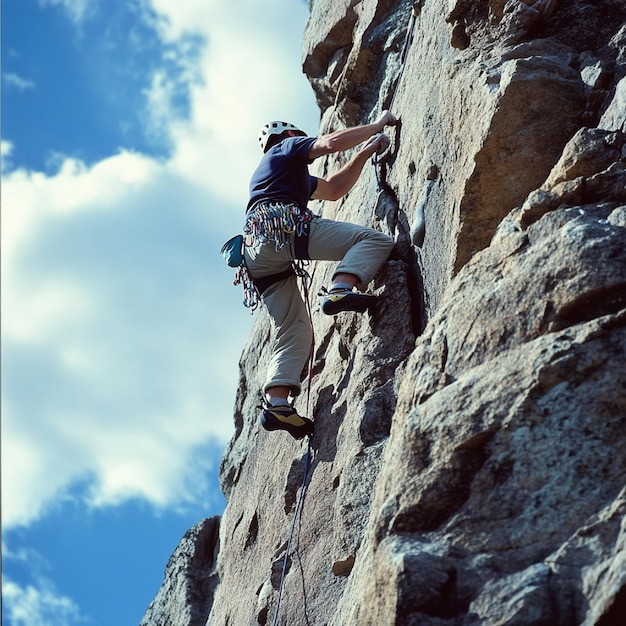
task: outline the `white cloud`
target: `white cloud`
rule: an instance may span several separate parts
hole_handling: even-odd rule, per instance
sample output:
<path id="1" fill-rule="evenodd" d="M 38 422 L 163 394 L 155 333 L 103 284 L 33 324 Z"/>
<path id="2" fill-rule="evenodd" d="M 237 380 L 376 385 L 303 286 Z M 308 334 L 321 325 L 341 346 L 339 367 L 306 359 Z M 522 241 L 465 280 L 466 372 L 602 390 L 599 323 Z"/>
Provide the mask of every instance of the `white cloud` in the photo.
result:
<path id="1" fill-rule="evenodd" d="M 10 170 L 12 166 L 11 156 L 13 152 L 13 143 L 9 141 L 5 140 L 0 140 L 0 170 L 4 175 L 4 172 Z"/>
<path id="2" fill-rule="evenodd" d="M 67 494 L 74 484 L 89 480 L 88 501 L 95 506 L 115 504 L 129 498 L 143 497 L 156 506 L 179 504 L 203 497 L 203 469 L 194 458 L 195 449 L 214 439 L 224 442 L 231 434 L 237 360 L 250 323 L 225 267 L 210 269 L 220 247 L 203 205 L 211 199 L 159 165 L 134 155 L 121 154 L 89 167 L 69 161 L 55 176 L 18 171 L 6 175 L 3 186 L 3 355 L 3 521 L 6 527 L 28 523 L 44 513 L 47 506 Z M 219 329 L 239 318 L 241 333 L 231 346 Z"/>
<path id="3" fill-rule="evenodd" d="M 3 78 L 6 84 L 10 87 L 14 87 L 20 91 L 24 91 L 35 88 L 35 84 L 32 80 L 26 79 L 22 77 L 15 73 L 9 72 L 3 74 Z"/>
<path id="4" fill-rule="evenodd" d="M 286 0 L 269 4 L 246 0 L 235 5 L 226 0 L 178 2 L 174 0 L 152 0 L 155 7 L 167 12 L 172 32 L 178 35 L 201 31 L 208 41 L 199 62 L 204 80 L 194 83 L 191 90 L 191 120 L 172 125 L 175 148 L 171 166 L 222 196 L 245 204 L 248 179 L 259 157 L 257 136 L 259 128 L 270 119 L 291 119 L 302 128 L 312 133 L 317 132 L 318 114 L 311 88 L 301 70 L 301 42 L 307 10 L 304 2 Z M 284 24 L 301 24 L 300 28 L 285 28 Z"/>
<path id="5" fill-rule="evenodd" d="M 4 575 L 2 583 L 3 614 L 7 617 L 11 626 L 71 626 L 77 624 L 83 624 L 87 621 L 81 615 L 78 606 L 68 597 L 58 594 L 51 582 L 46 579 L 40 580 L 37 586 L 30 585 L 22 586 Z"/>
<path id="6" fill-rule="evenodd" d="M 67 15 L 72 22 L 79 24 L 93 12 L 98 4 L 98 0 L 39 0 L 39 4 L 42 6 L 59 6 Z"/>
<path id="7" fill-rule="evenodd" d="M 59 592 L 47 574 L 50 568 L 49 563 L 35 550 L 28 548 L 13 550 L 3 541 L 2 545 L 3 565 L 5 569 L 2 578 L 2 600 L 3 604 L 2 615 L 11 626 L 70 626 L 87 623 L 78 606 L 72 599 Z M 25 575 L 23 582 L 18 582 L 6 573 L 6 567 L 10 564 L 18 564 Z"/>
<path id="8" fill-rule="evenodd" d="M 222 242 L 240 229 L 250 173 L 258 161 L 257 130 L 267 119 L 286 118 L 315 133 L 318 115 L 310 88 L 300 72 L 300 43 L 307 12 L 306 3 L 289 0 L 266 3 L 253 2 L 153 0 L 170 53 L 180 55 L 175 64 L 183 69 L 177 78 L 157 73 L 146 96 L 151 114 L 146 120 L 172 139 L 171 157 L 162 161 L 124 150 L 92 165 L 60 155 L 58 170 L 53 174 L 10 168 L 11 144 L 3 142 L 2 280 L 3 368 L 3 522 L 6 528 L 29 524 L 81 486 L 80 496 L 91 506 L 110 506 L 132 498 L 143 498 L 158 507 L 182 505 L 205 498 L 207 463 L 201 452 L 213 442 L 225 442 L 232 432 L 232 408 L 236 389 L 239 357 L 253 319 L 241 304 L 241 294 L 218 253 Z M 186 43 L 175 46 L 177 36 L 201 36 L 207 41 L 196 66 L 187 68 Z M 176 89 L 190 89 L 190 114 L 183 119 L 174 104 Z M 57 0 L 77 21 L 93 4 Z M 10 588 L 17 599 L 28 597 L 28 590 Z M 284 29 L 285 20 L 300 27 Z"/>

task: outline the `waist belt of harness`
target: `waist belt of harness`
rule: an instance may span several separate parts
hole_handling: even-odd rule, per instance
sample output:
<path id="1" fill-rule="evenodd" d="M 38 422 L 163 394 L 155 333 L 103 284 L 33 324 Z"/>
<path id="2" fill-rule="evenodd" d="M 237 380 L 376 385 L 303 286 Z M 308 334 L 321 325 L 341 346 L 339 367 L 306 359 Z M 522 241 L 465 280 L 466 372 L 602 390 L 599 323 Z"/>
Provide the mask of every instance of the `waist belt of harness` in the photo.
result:
<path id="1" fill-rule="evenodd" d="M 274 284 L 295 274 L 293 267 L 290 266 L 289 268 L 281 272 L 274 274 L 258 278 L 251 279 L 258 291 L 261 295 L 270 287 Z"/>

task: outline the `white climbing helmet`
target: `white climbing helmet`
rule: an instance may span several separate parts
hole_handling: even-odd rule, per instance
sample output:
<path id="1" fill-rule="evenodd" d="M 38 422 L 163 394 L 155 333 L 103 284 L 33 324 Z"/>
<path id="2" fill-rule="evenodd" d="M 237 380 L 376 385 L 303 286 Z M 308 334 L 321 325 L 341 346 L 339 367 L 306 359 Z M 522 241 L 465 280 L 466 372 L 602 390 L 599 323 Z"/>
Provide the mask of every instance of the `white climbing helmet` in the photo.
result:
<path id="1" fill-rule="evenodd" d="M 264 125 L 259 132 L 258 140 L 264 153 L 269 139 L 273 135 L 279 135 L 287 131 L 292 131 L 297 134 L 302 136 L 306 136 L 306 134 L 295 126 L 293 124 L 281 121 L 273 121 Z"/>

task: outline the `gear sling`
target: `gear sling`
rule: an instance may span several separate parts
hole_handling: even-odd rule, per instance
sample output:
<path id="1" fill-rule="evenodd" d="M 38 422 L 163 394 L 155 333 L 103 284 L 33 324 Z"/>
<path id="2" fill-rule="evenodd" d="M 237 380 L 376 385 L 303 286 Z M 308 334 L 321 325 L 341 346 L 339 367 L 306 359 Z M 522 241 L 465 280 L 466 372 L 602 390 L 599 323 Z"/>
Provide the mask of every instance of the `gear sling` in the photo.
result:
<path id="1" fill-rule="evenodd" d="M 259 304 L 259 299 L 267 289 L 276 283 L 293 275 L 302 276 L 305 272 L 301 266 L 296 267 L 295 262 L 287 269 L 277 273 L 257 278 L 252 278 L 246 265 L 243 250 L 246 244 L 244 236 L 239 234 L 228 240 L 221 248 L 221 254 L 224 258 L 228 266 L 236 269 L 234 285 L 242 284 L 244 295 L 243 304 L 253 312 Z M 310 228 L 310 221 L 301 221 L 296 226 L 293 232 L 294 255 L 297 260 L 309 260 L 308 243 Z"/>

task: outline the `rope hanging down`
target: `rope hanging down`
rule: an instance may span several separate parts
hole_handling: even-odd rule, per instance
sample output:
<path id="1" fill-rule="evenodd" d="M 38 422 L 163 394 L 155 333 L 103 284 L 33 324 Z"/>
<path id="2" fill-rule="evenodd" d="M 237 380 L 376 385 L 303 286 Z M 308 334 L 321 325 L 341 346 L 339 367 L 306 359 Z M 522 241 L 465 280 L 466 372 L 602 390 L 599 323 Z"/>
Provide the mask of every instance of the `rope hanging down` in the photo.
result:
<path id="1" fill-rule="evenodd" d="M 307 448 L 305 459 L 302 484 L 300 488 L 292 521 L 285 554 L 282 567 L 276 608 L 271 626 L 277 626 L 278 622 L 286 572 L 293 539 L 296 521 L 300 518 L 305 495 L 308 484 L 308 478 L 310 463 L 312 457 L 311 440 L 310 435 L 307 439 Z M 306 415 L 309 415 L 311 387 L 315 344 L 314 330 L 313 326 L 309 287 L 311 281 L 311 277 L 301 264 L 296 272 L 301 279 L 302 288 L 312 334 L 310 352 L 308 366 L 308 377 L 306 411 Z"/>
<path id="2" fill-rule="evenodd" d="M 308 484 L 308 475 L 312 456 L 311 437 L 308 437 L 303 476 L 290 529 L 287 545 L 282 567 L 276 607 L 271 626 L 277 626 L 279 617 L 288 561 L 293 540 L 296 523 L 301 515 L 302 507 Z M 412 41 L 416 19 L 421 9 L 422 0 L 418 0 L 412 4 L 412 14 L 407 29 L 400 60 L 401 65 L 400 72 L 395 84 L 389 108 L 392 109 L 396 94 L 403 74 L 409 47 Z M 302 280 L 303 291 L 312 332 L 313 333 L 313 327 L 308 285 L 311 279 L 305 269 L 301 266 L 296 273 Z M 313 364 L 315 342 L 314 333 L 312 336 L 308 370 L 308 384 L 306 414 L 309 415 L 309 410 Z M 335 116 L 338 99 L 348 66 L 347 63 L 342 75 L 333 106 L 333 116 Z M 380 189 L 383 185 L 376 170 L 377 183 Z M 373 158 L 376 167 L 376 153 Z"/>
<path id="3" fill-rule="evenodd" d="M 300 515 L 303 501 L 307 486 L 308 474 L 311 456 L 311 439 L 308 437 L 307 451 L 305 457 L 304 475 L 292 521 L 285 555 L 282 568 L 276 608 L 272 624 L 273 626 L 277 626 L 285 579 L 287 565 L 294 533 L 295 526 L 296 522 Z"/>
<path id="4" fill-rule="evenodd" d="M 387 109 L 393 112 L 393 107 L 399 86 L 401 82 L 406 64 L 409 49 L 412 43 L 416 20 L 421 10 L 422 1 L 419 0 L 413 3 L 411 16 L 408 24 L 404 42 L 400 58 L 400 70 L 394 85 L 390 102 Z M 376 179 L 379 192 L 383 190 L 384 186 L 377 168 L 378 160 L 378 156 L 375 152 L 371 158 L 375 168 Z"/>
<path id="5" fill-rule="evenodd" d="M 372 217 L 375 220 L 385 220 L 389 229 L 393 230 L 398 210 L 398 203 L 396 195 L 386 181 L 386 174 L 383 170 L 382 159 L 380 162 L 378 153 L 374 152 L 372 156 L 372 162 L 376 179 L 377 191 L 377 198 Z M 400 70 L 393 86 L 390 103 L 384 107 L 393 112 L 393 108 L 398 89 L 403 77 L 409 50 L 412 42 L 416 21 L 421 10 L 422 0 L 413 3 L 411 16 L 408 25 L 400 57 Z"/>
<path id="6" fill-rule="evenodd" d="M 392 97 L 388 109 L 393 111 L 393 106 L 397 92 L 399 86 L 404 72 L 409 49 L 413 40 L 413 36 L 416 20 L 421 9 L 422 2 L 419 0 L 413 3 L 411 17 L 408 25 L 404 43 L 400 59 L 400 71 L 394 87 Z"/>

